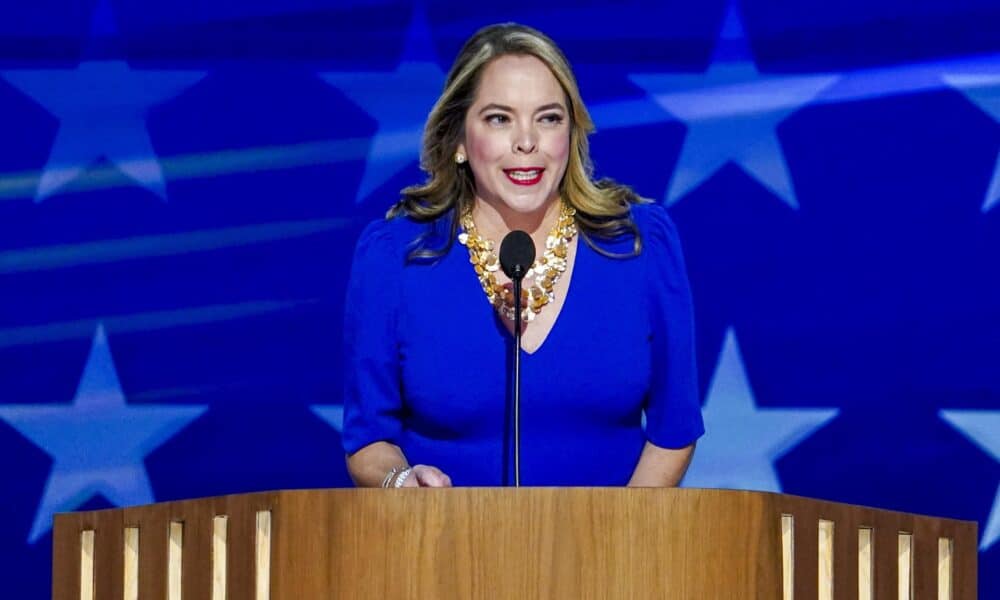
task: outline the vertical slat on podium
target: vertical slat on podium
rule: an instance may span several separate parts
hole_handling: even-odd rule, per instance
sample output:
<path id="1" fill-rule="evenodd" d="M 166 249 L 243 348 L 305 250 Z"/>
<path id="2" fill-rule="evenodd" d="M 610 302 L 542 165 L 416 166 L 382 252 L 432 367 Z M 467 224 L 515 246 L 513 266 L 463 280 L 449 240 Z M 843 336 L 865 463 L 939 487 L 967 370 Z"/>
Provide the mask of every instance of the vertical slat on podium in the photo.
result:
<path id="1" fill-rule="evenodd" d="M 899 600 L 912 600 L 915 598 L 913 590 L 913 554 L 914 548 L 912 531 L 908 529 L 907 531 L 900 531 L 897 536 L 897 570 L 898 592 L 897 596 Z"/>
<path id="2" fill-rule="evenodd" d="M 80 600 L 80 533 L 85 529 L 78 514 L 56 515 L 56 525 L 53 532 L 52 595 L 52 600 Z"/>
<path id="3" fill-rule="evenodd" d="M 179 509 L 173 514 L 173 518 L 184 517 L 184 548 L 182 562 L 182 600 L 211 600 L 212 538 L 212 520 L 215 512 L 211 502 L 205 500 L 178 503 Z"/>
<path id="4" fill-rule="evenodd" d="M 271 600 L 271 584 L 272 514 L 271 510 L 257 510 L 255 521 L 256 525 L 255 542 L 255 600 Z"/>
<path id="5" fill-rule="evenodd" d="M 123 596 L 124 600 L 138 600 L 139 594 L 138 584 L 139 578 L 139 545 L 140 543 L 139 528 L 131 525 L 126 525 L 124 529 L 124 575 L 122 583 L 123 587 Z"/>
<path id="6" fill-rule="evenodd" d="M 807 503 L 799 503 L 795 511 L 794 560 L 795 567 L 794 580 L 794 600 L 815 600 L 818 595 L 818 534 L 819 514 L 815 506 Z"/>
<path id="7" fill-rule="evenodd" d="M 874 584 L 876 600 L 898 600 L 898 576 L 897 572 L 898 558 L 898 520 L 888 518 L 883 515 L 874 527 L 873 535 L 874 543 Z"/>
<path id="8" fill-rule="evenodd" d="M 126 527 L 137 527 L 139 531 L 139 578 L 138 583 L 139 597 L 143 600 L 166 600 L 166 583 L 168 536 L 169 521 L 168 516 L 169 504 L 152 505 L 125 509 L 124 523 Z"/>
<path id="9" fill-rule="evenodd" d="M 182 587 L 183 573 L 182 566 L 184 547 L 184 521 L 171 519 L 168 523 L 169 530 L 168 535 L 167 568 L 167 600 L 182 600 Z"/>
<path id="10" fill-rule="evenodd" d="M 228 580 L 228 524 L 229 518 L 227 514 L 218 514 L 213 519 L 212 546 L 211 600 L 225 600 L 229 597 L 226 585 Z"/>
<path id="11" fill-rule="evenodd" d="M 256 510 L 250 497 L 232 497 L 226 505 L 225 512 L 227 516 L 227 570 L 226 583 L 228 599 L 243 599 L 252 600 L 255 596 L 255 556 Z"/>
<path id="12" fill-rule="evenodd" d="M 795 553 L 794 542 L 795 520 L 793 514 L 783 513 L 781 516 L 782 586 L 782 600 L 794 600 Z"/>
<path id="13" fill-rule="evenodd" d="M 913 532 L 913 577 L 914 597 L 918 599 L 929 598 L 927 599 L 937 599 L 937 568 L 939 528 L 935 526 L 933 522 L 921 519 L 914 519 L 910 526 Z"/>
<path id="14" fill-rule="evenodd" d="M 82 530 L 80 534 L 79 588 L 79 600 L 95 600 L 94 556 L 95 552 L 95 539 L 93 530 Z"/>
<path id="15" fill-rule="evenodd" d="M 835 600 L 856 600 L 858 586 L 857 582 L 858 574 L 857 541 L 858 518 L 850 511 L 840 510 L 835 513 L 834 562 L 834 571 L 835 577 L 834 596 Z"/>
<path id="16" fill-rule="evenodd" d="M 953 579 L 954 575 L 953 564 L 954 544 L 951 538 L 943 537 L 938 538 L 938 565 L 937 596 L 938 600 L 953 600 Z"/>
<path id="17" fill-rule="evenodd" d="M 857 600 L 873 600 L 875 595 L 874 582 L 875 562 L 874 549 L 875 540 L 873 528 L 866 526 L 860 526 L 856 528 L 857 534 L 857 558 L 855 562 L 857 571 L 857 577 L 855 589 L 857 590 Z"/>
<path id="18" fill-rule="evenodd" d="M 119 510 L 109 510 L 88 513 L 87 519 L 93 519 L 93 528 L 95 532 L 95 597 L 101 600 L 122 600 L 123 596 L 124 564 L 124 539 L 123 512 Z"/>
<path id="19" fill-rule="evenodd" d="M 818 523 L 818 557 L 817 561 L 818 577 L 818 600 L 834 600 L 835 587 L 834 583 L 839 565 L 834 564 L 834 545 L 837 534 L 835 521 L 821 518 Z"/>
<path id="20" fill-rule="evenodd" d="M 975 524 L 956 528 L 954 538 L 953 571 L 953 599 L 958 600 L 977 600 L 977 576 L 978 542 Z"/>

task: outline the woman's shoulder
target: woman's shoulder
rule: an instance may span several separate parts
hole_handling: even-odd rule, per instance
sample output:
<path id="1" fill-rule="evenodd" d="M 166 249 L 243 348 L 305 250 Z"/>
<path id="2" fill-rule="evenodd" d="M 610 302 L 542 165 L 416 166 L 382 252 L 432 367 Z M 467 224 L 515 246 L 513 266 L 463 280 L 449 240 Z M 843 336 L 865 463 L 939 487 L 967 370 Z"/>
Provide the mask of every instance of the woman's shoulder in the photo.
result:
<path id="1" fill-rule="evenodd" d="M 661 242 L 677 236 L 676 227 L 669 215 L 667 209 L 661 204 L 653 202 L 639 202 L 631 205 L 630 210 L 634 223 L 644 238 L 652 237 Z"/>
<path id="2" fill-rule="evenodd" d="M 402 215 L 398 215 L 393 217 L 383 217 L 377 218 L 369 222 L 363 229 L 358 239 L 359 245 L 366 244 L 391 245 L 399 238 L 405 234 L 405 230 L 411 226 L 409 219 Z"/>
<path id="3" fill-rule="evenodd" d="M 662 205 L 648 201 L 629 203 L 626 224 L 617 233 L 610 237 L 596 237 L 593 241 L 598 243 L 601 249 L 613 255 L 635 257 L 658 252 L 666 245 L 670 245 L 677 236 L 676 228 L 666 210 Z M 639 254 L 635 254 L 637 237 L 639 245 Z"/>
<path id="4" fill-rule="evenodd" d="M 642 236 L 642 250 L 647 268 L 647 279 L 653 289 L 678 290 L 687 289 L 687 277 L 680 236 L 676 227 L 667 210 L 662 204 L 654 203 L 633 204 L 633 218 Z"/>
<path id="5" fill-rule="evenodd" d="M 398 214 L 393 216 L 379 218 L 372 221 L 363 229 L 358 239 L 356 253 L 360 255 L 373 253 L 386 257 L 391 256 L 402 261 L 412 249 L 417 240 L 438 235 L 447 228 L 446 218 L 442 217 L 435 220 L 423 222 L 416 220 L 405 214 Z"/>

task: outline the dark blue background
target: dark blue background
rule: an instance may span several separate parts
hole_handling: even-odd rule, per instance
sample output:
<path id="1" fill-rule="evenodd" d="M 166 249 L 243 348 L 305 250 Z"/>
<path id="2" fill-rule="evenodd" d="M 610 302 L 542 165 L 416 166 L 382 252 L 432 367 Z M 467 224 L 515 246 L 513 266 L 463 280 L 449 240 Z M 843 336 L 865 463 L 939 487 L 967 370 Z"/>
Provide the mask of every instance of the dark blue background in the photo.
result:
<path id="1" fill-rule="evenodd" d="M 396 160 L 369 154 L 380 132 L 417 127 L 434 100 L 416 63 L 431 62 L 444 72 L 465 38 L 484 24 L 513 19 L 545 30 L 566 50 L 598 123 L 592 146 L 597 174 L 625 181 L 644 195 L 664 202 L 691 125 L 665 111 L 632 77 L 636 74 L 701 75 L 720 61 L 749 60 L 763 76 L 833 75 L 839 79 L 774 127 L 798 208 L 792 206 L 736 162 L 727 162 L 669 205 L 683 237 L 695 297 L 702 390 L 707 394 L 727 331 L 734 332 L 759 407 L 839 408 L 837 416 L 774 462 L 783 492 L 977 521 L 984 532 L 1000 479 L 998 459 L 940 418 L 941 409 L 1000 410 L 1000 209 L 986 202 L 1000 144 L 998 119 L 943 78 L 952 72 L 1000 77 L 1000 6 L 988 0 L 869 1 L 808 3 L 744 0 L 733 14 L 726 1 L 494 3 L 256 0 L 205 3 L 193 0 L 34 1 L 0 7 L 0 406 L 72 404 L 98 325 L 102 324 L 128 405 L 189 405 L 208 409 L 143 458 L 156 501 L 264 489 L 348 485 L 338 432 L 310 407 L 340 403 L 342 298 L 351 251 L 363 225 L 385 211 L 403 186 L 421 179 L 415 147 L 399 146 Z M 134 73 L 195 72 L 201 76 L 147 106 L 136 130 L 147 134 L 162 171 L 164 196 L 128 177 L 102 148 L 124 135 L 116 125 L 125 83 L 111 77 L 96 80 L 76 118 L 90 125 L 69 144 L 82 152 L 84 173 L 39 199 L 36 194 L 65 119 L 18 85 L 18 73 L 53 74 L 123 60 Z M 0 536 L 8 598 L 46 598 L 49 593 L 51 535 L 28 539 L 55 458 L 11 424 L 0 419 L 0 496 L 6 524 Z M 980 553 L 980 597 L 1000 597 L 1000 544 Z M 342 83 L 358 71 L 385 75 L 360 101 Z M 734 13 L 746 37 L 719 34 Z M 110 500 L 97 493 L 78 508 L 108 507 Z M 84 91 L 45 92 L 71 100 Z"/>

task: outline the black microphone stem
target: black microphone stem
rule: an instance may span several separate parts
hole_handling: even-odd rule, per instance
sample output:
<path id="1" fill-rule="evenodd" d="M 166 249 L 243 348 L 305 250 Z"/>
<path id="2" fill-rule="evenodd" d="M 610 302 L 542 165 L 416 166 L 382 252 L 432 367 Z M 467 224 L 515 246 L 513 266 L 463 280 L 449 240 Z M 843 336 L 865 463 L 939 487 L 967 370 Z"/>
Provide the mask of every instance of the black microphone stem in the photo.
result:
<path id="1" fill-rule="evenodd" d="M 508 233 L 501 242 L 499 256 L 500 265 L 503 271 L 512 281 L 514 297 L 514 335 L 513 356 L 513 393 L 514 481 L 515 487 L 520 487 L 520 374 L 522 315 L 522 281 L 535 259 L 535 246 L 529 234 L 520 230 L 515 230 Z M 506 483 L 508 473 L 504 472 L 503 478 Z"/>
<path id="2" fill-rule="evenodd" d="M 517 277 L 513 278 L 513 290 L 515 301 L 514 337 L 515 337 L 513 366 L 514 364 L 514 398 L 513 402 L 514 420 L 514 487 L 520 487 L 520 372 L 522 303 L 521 298 L 521 290 L 523 273 L 519 273 Z"/>

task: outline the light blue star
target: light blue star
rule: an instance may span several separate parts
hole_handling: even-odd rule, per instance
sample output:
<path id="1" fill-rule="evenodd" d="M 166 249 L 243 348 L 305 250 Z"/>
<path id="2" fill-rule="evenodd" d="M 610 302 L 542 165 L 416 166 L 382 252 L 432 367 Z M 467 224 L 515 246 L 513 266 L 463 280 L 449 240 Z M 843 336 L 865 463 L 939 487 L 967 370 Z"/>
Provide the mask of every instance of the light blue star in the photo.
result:
<path id="1" fill-rule="evenodd" d="M 942 418 L 995 460 L 1000 462 L 1000 410 L 993 411 L 985 410 L 944 410 L 939 413 Z M 980 550 L 984 551 L 1000 539 L 1000 484 L 998 486 L 992 509 L 980 542 Z"/>
<path id="2" fill-rule="evenodd" d="M 338 432 L 342 434 L 343 428 L 343 419 L 344 409 L 343 405 L 314 405 L 310 407 L 312 411 L 326 422 Z"/>
<path id="3" fill-rule="evenodd" d="M 0 72 L 1 76 L 40 104 L 61 122 L 35 194 L 36 202 L 44 200 L 81 175 L 97 160 L 104 157 L 130 178 L 162 199 L 166 199 L 166 190 L 162 171 L 144 122 L 150 107 L 170 99 L 202 78 L 205 72 L 150 70 L 132 70 L 124 60 L 100 60 L 81 63 L 76 69 L 11 70 Z"/>
<path id="4" fill-rule="evenodd" d="M 328 72 L 320 75 L 327 82 L 336 88 L 378 121 L 378 129 L 371 142 L 363 175 L 356 197 L 356 202 L 360 203 L 376 189 L 413 162 L 420 152 L 424 123 L 443 86 L 445 75 L 437 63 L 432 44 L 431 34 L 422 7 L 414 7 L 413 19 L 408 32 L 402 59 L 393 72 Z"/>
<path id="5" fill-rule="evenodd" d="M 773 463 L 837 415 L 838 409 L 782 409 L 758 407 L 748 380 L 734 332 L 730 328 L 726 334 L 721 356 L 709 389 L 703 411 L 706 433 L 698 443 L 691 466 L 683 481 L 685 487 L 746 489 L 777 492 L 783 491 Z"/>
<path id="6" fill-rule="evenodd" d="M 117 506 L 151 503 L 155 500 L 143 460 L 147 455 L 203 413 L 207 407 L 171 405 L 128 405 L 120 385 L 104 328 L 100 324 L 94 336 L 91 349 L 73 402 L 69 405 L 37 404 L 10 404 L 0 406 L 0 417 L 52 457 L 53 462 L 28 540 L 32 544 L 49 531 L 54 513 L 72 510 L 98 493 Z"/>
<path id="7" fill-rule="evenodd" d="M 660 107 L 687 125 L 687 134 L 666 195 L 667 204 L 673 203 L 697 187 L 728 162 L 736 163 L 794 209 L 799 207 L 782 149 L 775 128 L 788 116 L 812 100 L 824 89 L 836 81 L 838 76 L 824 75 L 796 76 L 761 76 L 756 67 L 735 5 L 731 5 L 723 26 L 712 63 L 705 74 L 632 74 L 629 79 L 645 90 Z"/>
<path id="8" fill-rule="evenodd" d="M 961 92 L 970 100 L 1000 124 L 1000 73 L 995 72 L 990 74 L 978 73 L 943 75 L 947 83 Z M 987 212 L 1000 201 L 1000 151 L 998 151 L 996 163 L 982 208 L 982 212 Z"/>

